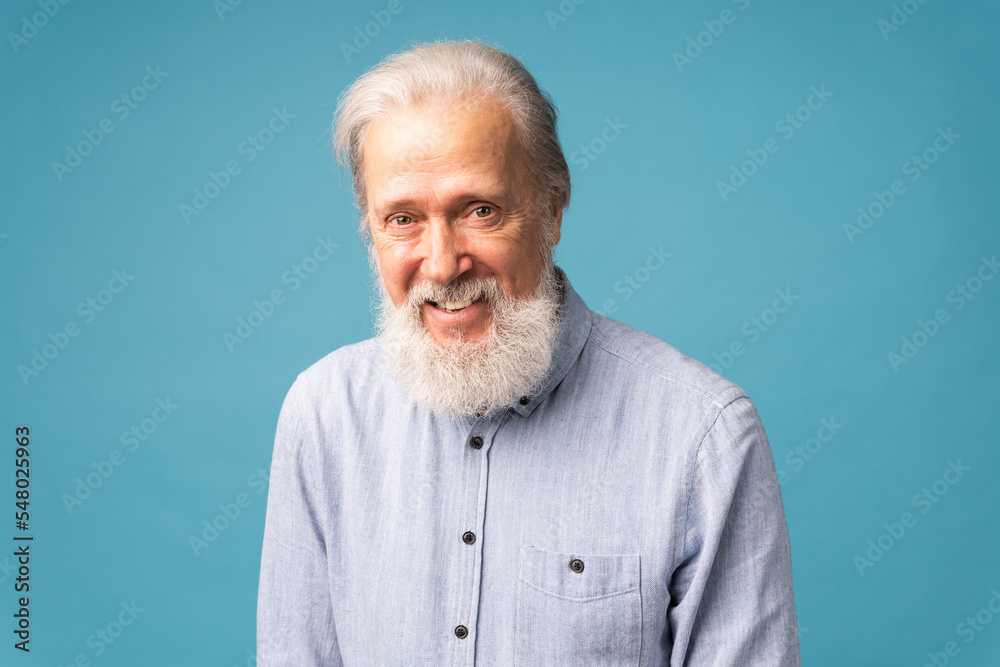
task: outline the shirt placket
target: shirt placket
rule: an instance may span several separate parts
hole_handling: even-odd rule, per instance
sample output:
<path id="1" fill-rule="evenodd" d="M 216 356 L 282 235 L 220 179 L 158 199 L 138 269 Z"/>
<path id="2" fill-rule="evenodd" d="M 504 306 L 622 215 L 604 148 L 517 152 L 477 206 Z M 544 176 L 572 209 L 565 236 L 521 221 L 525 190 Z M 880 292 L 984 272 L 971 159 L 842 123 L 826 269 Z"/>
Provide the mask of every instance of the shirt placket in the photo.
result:
<path id="1" fill-rule="evenodd" d="M 454 540 L 461 542 L 463 556 L 458 562 L 460 592 L 456 607 L 455 625 L 452 638 L 456 647 L 454 653 L 456 665 L 475 665 L 478 613 L 481 590 L 482 558 L 484 540 L 490 537 L 483 533 L 485 519 L 489 472 L 489 460 L 488 453 L 497 431 L 508 414 L 504 411 L 497 415 L 476 419 L 465 430 L 463 477 L 464 496 L 460 512 L 462 516 L 456 517 Z"/>

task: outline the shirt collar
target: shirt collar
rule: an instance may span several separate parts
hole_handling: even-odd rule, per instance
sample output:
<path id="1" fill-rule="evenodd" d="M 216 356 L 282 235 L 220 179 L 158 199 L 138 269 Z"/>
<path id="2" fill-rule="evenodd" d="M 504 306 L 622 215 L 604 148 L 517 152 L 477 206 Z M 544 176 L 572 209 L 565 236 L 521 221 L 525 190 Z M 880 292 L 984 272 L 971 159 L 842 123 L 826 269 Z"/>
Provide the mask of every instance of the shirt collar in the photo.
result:
<path id="1" fill-rule="evenodd" d="M 554 266 L 562 293 L 562 303 L 559 314 L 559 321 L 552 358 L 548 371 L 538 390 L 532 395 L 514 401 L 510 409 L 523 417 L 528 417 L 533 411 L 558 385 L 566 375 L 579 356 L 590 333 L 592 325 L 592 315 L 585 303 L 572 287 L 564 271 L 559 266 Z"/>

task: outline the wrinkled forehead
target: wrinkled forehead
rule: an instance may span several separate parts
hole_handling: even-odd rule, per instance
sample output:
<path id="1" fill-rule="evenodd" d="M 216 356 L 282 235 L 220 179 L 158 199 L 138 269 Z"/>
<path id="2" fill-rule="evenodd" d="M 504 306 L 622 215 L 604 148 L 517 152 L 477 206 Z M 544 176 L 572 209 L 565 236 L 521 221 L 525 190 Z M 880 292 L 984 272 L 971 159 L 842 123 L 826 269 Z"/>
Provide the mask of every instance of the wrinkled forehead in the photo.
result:
<path id="1" fill-rule="evenodd" d="M 372 122 L 367 129 L 362 163 L 367 176 L 387 176 L 414 170 L 453 169 L 490 167 L 500 173 L 513 174 L 518 170 L 521 154 L 515 125 L 511 116 L 501 105 L 492 99 L 466 100 L 454 98 L 435 98 L 392 109 Z"/>

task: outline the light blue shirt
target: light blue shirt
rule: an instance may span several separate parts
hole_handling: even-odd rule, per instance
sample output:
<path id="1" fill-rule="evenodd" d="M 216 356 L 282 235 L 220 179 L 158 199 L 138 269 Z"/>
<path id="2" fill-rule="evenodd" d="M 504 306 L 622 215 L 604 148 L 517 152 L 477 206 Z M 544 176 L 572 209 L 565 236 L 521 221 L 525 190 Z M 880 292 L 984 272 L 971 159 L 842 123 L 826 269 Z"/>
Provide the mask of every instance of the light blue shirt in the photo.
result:
<path id="1" fill-rule="evenodd" d="M 788 536 L 774 463 L 759 416 L 745 391 L 661 340 L 590 311 L 557 267 L 564 286 L 557 346 L 543 390 L 481 418 L 437 416 L 416 405 L 382 365 L 375 338 L 339 348 L 299 375 L 285 399 L 277 426 L 263 546 L 258 606 L 258 665 L 442 666 L 475 665 L 586 667 L 619 665 L 722 666 L 800 666 Z"/>

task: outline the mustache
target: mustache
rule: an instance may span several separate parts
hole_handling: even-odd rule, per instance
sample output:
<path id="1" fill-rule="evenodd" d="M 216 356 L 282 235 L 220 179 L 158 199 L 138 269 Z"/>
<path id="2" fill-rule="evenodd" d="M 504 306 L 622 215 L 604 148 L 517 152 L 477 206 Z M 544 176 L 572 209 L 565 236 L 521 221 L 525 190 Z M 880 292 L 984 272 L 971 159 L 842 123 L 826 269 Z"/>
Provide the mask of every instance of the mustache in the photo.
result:
<path id="1" fill-rule="evenodd" d="M 501 282 L 498 278 L 470 278 L 445 284 L 428 281 L 424 281 L 411 288 L 406 296 L 405 303 L 410 309 L 419 309 L 424 302 L 442 303 L 448 301 L 457 301 L 485 299 L 491 304 L 495 304 L 504 299 L 505 295 Z"/>

